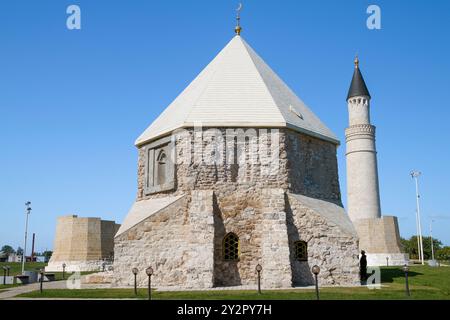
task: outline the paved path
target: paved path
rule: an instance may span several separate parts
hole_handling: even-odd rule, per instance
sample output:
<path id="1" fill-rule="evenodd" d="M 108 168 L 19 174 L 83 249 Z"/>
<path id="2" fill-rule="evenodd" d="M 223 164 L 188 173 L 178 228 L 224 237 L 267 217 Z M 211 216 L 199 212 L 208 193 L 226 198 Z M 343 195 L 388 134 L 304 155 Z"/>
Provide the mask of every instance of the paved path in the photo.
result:
<path id="1" fill-rule="evenodd" d="M 21 294 L 39 290 L 41 284 L 37 283 L 32 284 L 24 285 L 2 289 L 3 291 L 0 292 L 0 300 L 5 299 L 10 299 L 15 297 Z M 44 282 L 43 285 L 44 290 L 47 289 L 67 289 L 67 280 L 59 280 L 61 281 Z M 108 284 L 86 284 L 82 283 L 81 286 L 82 289 L 108 288 L 111 286 Z"/>

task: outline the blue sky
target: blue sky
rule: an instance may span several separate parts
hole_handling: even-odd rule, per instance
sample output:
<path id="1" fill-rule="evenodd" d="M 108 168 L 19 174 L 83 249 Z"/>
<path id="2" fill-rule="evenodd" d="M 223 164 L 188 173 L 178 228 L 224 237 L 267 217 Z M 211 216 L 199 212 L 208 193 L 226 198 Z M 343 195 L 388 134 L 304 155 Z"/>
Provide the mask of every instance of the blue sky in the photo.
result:
<path id="1" fill-rule="evenodd" d="M 126 1 L 122 0 L 110 1 L 18 1 L 1 1 L 0 8 L 0 203 L 0 245 L 23 246 L 25 201 L 31 201 L 33 209 L 29 229 L 37 234 L 37 250 L 52 249 L 56 217 L 62 215 L 96 216 L 121 222 L 134 200 L 136 192 L 137 152 L 133 144 L 137 137 L 233 37 L 236 1 Z M 376 126 L 382 208 L 383 214 L 398 215 L 402 237 L 415 234 L 415 188 L 409 173 L 415 167 L 423 172 L 420 182 L 424 233 L 428 234 L 430 216 L 437 216 L 433 229 L 433 234 L 450 246 L 450 169 L 450 137 L 448 92 L 450 87 L 449 1 L 375 1 L 277 1 L 247 0 L 242 13 L 243 37 L 255 50 L 344 142 L 344 130 L 347 125 L 346 96 L 353 70 L 353 56 L 359 52 L 362 71 L 372 96 L 372 121 Z M 369 4 L 379 4 L 382 14 L 382 30 L 369 30 L 366 26 L 366 10 Z M 81 6 L 82 30 L 66 29 L 66 9 L 71 3 Z M 341 189 L 345 205 L 345 145 L 338 150 Z"/>

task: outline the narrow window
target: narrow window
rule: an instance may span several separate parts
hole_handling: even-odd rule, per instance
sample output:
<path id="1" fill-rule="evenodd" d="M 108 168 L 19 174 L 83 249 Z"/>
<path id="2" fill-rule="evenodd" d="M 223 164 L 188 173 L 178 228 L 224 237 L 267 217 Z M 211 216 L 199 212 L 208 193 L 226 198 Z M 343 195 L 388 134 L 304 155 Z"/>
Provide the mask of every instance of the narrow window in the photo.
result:
<path id="1" fill-rule="evenodd" d="M 295 256 L 296 260 L 302 261 L 306 261 L 308 260 L 307 247 L 307 243 L 304 241 L 296 241 L 294 244 L 294 248 Z"/>
<path id="2" fill-rule="evenodd" d="M 223 244 L 223 259 L 226 261 L 237 261 L 239 258 L 239 239 L 237 235 L 233 233 L 229 233 L 224 237 Z"/>
<path id="3" fill-rule="evenodd" d="M 162 150 L 161 150 L 157 158 L 157 184 L 159 185 L 163 185 L 166 181 L 166 155 L 164 151 Z"/>

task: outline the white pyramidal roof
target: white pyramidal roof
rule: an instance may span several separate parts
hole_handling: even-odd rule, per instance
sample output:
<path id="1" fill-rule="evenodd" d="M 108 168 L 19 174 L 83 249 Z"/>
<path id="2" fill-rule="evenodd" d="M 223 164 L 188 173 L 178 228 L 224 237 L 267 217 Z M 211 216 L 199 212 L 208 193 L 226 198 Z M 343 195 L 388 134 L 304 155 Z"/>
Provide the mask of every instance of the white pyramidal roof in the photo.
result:
<path id="1" fill-rule="evenodd" d="M 240 36 L 236 35 L 212 61 L 145 131 L 136 141 L 137 146 L 171 133 L 175 129 L 191 127 L 200 125 L 204 127 L 239 127 L 288 128 L 339 144 L 336 135 L 322 123 L 319 119 L 292 91 L 271 69 Z"/>

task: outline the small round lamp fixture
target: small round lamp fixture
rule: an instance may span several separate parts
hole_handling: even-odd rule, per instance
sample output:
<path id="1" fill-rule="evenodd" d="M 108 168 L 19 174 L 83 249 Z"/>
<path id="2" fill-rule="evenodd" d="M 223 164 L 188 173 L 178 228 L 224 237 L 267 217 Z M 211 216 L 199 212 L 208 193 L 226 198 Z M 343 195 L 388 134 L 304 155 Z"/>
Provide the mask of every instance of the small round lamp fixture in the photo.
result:
<path id="1" fill-rule="evenodd" d="M 312 268 L 312 272 L 314 275 L 318 275 L 320 272 L 320 267 L 316 265 L 315 264 Z"/>
<path id="2" fill-rule="evenodd" d="M 135 276 L 136 274 L 137 276 L 138 270 L 137 268 L 133 268 L 132 271 L 132 272 Z"/>
<path id="3" fill-rule="evenodd" d="M 149 276 L 153 275 L 153 268 L 152 267 L 148 267 L 146 270 L 146 274 Z"/>
<path id="4" fill-rule="evenodd" d="M 256 269 L 257 272 L 261 272 L 262 270 L 262 266 L 259 264 L 257 264 Z"/>
<path id="5" fill-rule="evenodd" d="M 409 270 L 409 266 L 405 264 L 403 268 L 403 270 L 406 274 Z"/>

